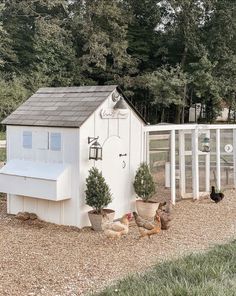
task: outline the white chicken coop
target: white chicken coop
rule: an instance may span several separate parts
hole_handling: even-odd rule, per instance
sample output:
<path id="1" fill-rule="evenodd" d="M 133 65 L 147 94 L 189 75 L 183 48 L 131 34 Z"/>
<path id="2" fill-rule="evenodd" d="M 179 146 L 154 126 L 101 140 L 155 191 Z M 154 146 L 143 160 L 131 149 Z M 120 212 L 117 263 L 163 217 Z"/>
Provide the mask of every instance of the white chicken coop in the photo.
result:
<path id="1" fill-rule="evenodd" d="M 53 88 L 41 88 L 15 111 L 2 122 L 7 125 L 7 163 L 0 171 L 0 192 L 8 193 L 7 202 L 7 213 L 14 214 L 24 211 L 36 213 L 42 219 L 50 222 L 81 227 L 89 224 L 87 214 L 89 207 L 85 205 L 85 180 L 88 175 L 88 170 L 95 165 L 103 174 L 111 189 L 113 200 L 109 207 L 117 212 L 115 216 L 119 217 L 132 209 L 135 198 L 132 184 L 137 167 L 144 158 L 143 140 L 144 134 L 143 130 L 145 122 L 124 96 L 117 86 L 98 86 L 86 87 Z"/>
<path id="2" fill-rule="evenodd" d="M 14 112 L 3 121 L 7 128 L 7 163 L 0 171 L 0 192 L 7 192 L 7 213 L 14 214 L 24 211 L 36 213 L 43 220 L 59 224 L 70 225 L 81 227 L 89 224 L 87 213 L 90 208 L 85 205 L 85 180 L 91 167 L 96 166 L 103 174 L 111 189 L 113 200 L 109 207 L 116 211 L 116 218 L 134 209 L 135 194 L 133 188 L 133 183 L 136 170 L 142 161 L 148 161 L 158 187 L 158 195 L 169 196 L 174 204 L 177 197 L 187 198 L 191 197 L 197 199 L 202 195 L 209 194 L 211 184 L 218 189 L 226 187 L 234 187 L 236 183 L 236 125 L 200 125 L 194 124 L 174 125 L 168 124 L 148 125 L 128 100 L 124 96 L 117 86 L 86 86 L 81 87 L 53 88 L 41 88 Z"/>

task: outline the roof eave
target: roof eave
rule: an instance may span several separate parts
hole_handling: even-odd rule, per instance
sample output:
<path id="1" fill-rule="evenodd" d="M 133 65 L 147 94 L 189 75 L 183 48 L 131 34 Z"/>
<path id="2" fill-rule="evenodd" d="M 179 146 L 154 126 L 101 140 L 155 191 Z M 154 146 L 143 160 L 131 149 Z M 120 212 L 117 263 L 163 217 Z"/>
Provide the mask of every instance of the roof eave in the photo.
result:
<path id="1" fill-rule="evenodd" d="M 1 123 L 2 125 L 9 126 L 21 126 L 36 127 L 40 127 L 55 128 L 74 128 L 72 129 L 78 128 L 78 130 L 81 126 L 82 125 L 78 126 L 67 126 L 51 125 L 45 125 L 29 124 L 17 124 L 5 123 Z"/>

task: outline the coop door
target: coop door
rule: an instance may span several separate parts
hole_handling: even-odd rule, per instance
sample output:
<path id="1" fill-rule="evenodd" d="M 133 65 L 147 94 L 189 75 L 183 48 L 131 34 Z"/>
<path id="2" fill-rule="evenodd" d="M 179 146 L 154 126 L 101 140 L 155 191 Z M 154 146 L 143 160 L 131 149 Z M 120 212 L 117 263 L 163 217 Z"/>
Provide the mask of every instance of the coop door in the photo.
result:
<path id="1" fill-rule="evenodd" d="M 195 195 L 204 195 L 209 192 L 210 176 L 210 151 L 207 151 L 206 142 L 208 138 L 210 143 L 210 131 L 206 130 L 203 130 L 196 133 L 195 131 L 188 130 L 186 131 L 179 131 L 179 149 L 180 183 L 180 194 L 182 198 L 186 198 L 193 197 L 193 193 L 195 192 Z"/>
<path id="2" fill-rule="evenodd" d="M 119 217 L 124 214 L 129 206 L 130 191 L 129 176 L 129 170 L 128 172 L 129 165 L 129 161 L 128 152 L 124 141 L 120 138 L 116 136 L 111 137 L 104 143 L 103 150 L 102 172 L 111 190 L 112 196 L 112 203 L 108 207 L 116 211 L 116 217 Z"/>

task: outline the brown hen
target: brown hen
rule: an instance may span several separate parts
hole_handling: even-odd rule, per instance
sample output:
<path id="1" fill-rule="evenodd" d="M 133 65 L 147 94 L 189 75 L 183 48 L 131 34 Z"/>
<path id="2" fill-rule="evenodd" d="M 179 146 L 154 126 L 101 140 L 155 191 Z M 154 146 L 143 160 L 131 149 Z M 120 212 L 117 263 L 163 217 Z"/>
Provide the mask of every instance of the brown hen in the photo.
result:
<path id="1" fill-rule="evenodd" d="M 150 238 L 151 236 L 156 234 L 160 232 L 161 230 L 161 220 L 158 214 L 155 215 L 154 220 L 153 222 L 148 221 L 139 216 L 136 212 L 133 212 L 133 213 L 135 220 L 136 223 L 139 229 L 140 237 L 140 238 L 143 237 L 147 236 Z"/>

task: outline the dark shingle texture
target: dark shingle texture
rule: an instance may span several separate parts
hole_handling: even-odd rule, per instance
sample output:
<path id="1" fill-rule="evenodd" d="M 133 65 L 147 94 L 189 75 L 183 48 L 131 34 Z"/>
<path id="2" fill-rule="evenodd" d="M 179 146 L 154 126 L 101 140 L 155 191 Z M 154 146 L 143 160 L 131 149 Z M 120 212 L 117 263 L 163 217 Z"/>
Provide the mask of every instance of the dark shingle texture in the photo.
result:
<path id="1" fill-rule="evenodd" d="M 8 125 L 19 125 L 42 126 L 65 127 L 80 127 L 83 123 L 105 100 L 117 86 L 113 85 L 108 86 L 88 86 L 76 87 L 54 88 L 41 88 L 24 103 L 3 121 L 2 123 Z"/>

